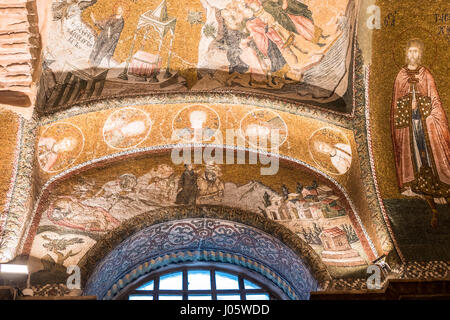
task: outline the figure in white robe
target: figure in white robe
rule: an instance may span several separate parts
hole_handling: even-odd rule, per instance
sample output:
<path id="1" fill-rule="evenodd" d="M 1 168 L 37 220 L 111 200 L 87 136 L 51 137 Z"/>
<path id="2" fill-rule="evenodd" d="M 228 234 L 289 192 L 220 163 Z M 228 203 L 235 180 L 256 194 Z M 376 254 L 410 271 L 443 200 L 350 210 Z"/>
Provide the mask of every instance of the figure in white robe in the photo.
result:
<path id="1" fill-rule="evenodd" d="M 330 157 L 330 161 L 333 166 L 339 174 L 343 174 L 347 172 L 351 165 L 352 156 L 351 151 L 351 147 L 347 144 L 339 143 L 332 145 L 326 142 L 320 141 L 315 141 L 314 146 L 315 150 L 320 153 L 326 154 Z"/>

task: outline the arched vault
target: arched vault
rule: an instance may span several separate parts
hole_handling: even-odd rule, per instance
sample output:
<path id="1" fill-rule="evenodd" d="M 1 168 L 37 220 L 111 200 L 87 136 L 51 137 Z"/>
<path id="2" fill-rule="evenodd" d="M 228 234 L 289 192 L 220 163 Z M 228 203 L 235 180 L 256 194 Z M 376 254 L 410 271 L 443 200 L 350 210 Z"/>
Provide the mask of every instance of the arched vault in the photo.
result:
<path id="1" fill-rule="evenodd" d="M 112 298 L 118 293 L 117 282 L 121 288 L 146 273 L 168 264 L 193 261 L 214 261 L 243 265 L 264 274 L 264 267 L 272 271 L 268 275 L 271 280 L 279 283 L 293 299 L 303 299 L 308 297 L 310 292 L 318 289 L 331 279 L 324 264 L 310 246 L 289 230 L 264 217 L 256 216 L 252 213 L 225 207 L 208 206 L 198 207 L 171 207 L 160 209 L 150 214 L 145 214 L 135 217 L 107 235 L 88 251 L 79 264 L 82 270 L 82 278 L 85 284 L 85 294 L 95 294 L 100 298 Z M 147 272 L 142 271 L 146 262 Z M 131 278 L 126 273 L 134 274 Z M 132 271 L 139 268 L 140 272 Z"/>

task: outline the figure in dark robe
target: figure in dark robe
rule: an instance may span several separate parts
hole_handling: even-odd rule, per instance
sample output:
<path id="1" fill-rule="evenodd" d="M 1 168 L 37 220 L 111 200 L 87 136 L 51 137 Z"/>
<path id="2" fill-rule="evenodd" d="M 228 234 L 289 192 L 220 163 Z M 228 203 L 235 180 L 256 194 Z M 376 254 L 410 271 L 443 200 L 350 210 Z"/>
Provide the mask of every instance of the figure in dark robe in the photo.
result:
<path id="1" fill-rule="evenodd" d="M 400 192 L 408 196 L 423 196 L 432 210 L 431 226 L 437 227 L 437 211 L 434 200 L 450 202 L 450 136 L 447 117 L 441 101 L 432 75 L 428 69 L 420 65 L 423 48 L 423 42 L 417 39 L 411 39 L 408 44 L 406 53 L 407 65 L 400 70 L 395 81 L 391 113 L 392 136 L 397 176 Z"/>
<path id="2" fill-rule="evenodd" d="M 104 58 L 107 58 L 108 62 L 108 66 L 113 55 L 123 29 L 124 25 L 123 13 L 123 9 L 120 5 L 117 9 L 116 14 L 110 17 L 106 20 L 102 22 L 96 21 L 92 13 L 91 17 L 94 23 L 101 31 L 99 35 L 97 36 L 94 47 L 90 55 L 89 60 L 90 64 L 94 67 L 98 67 L 101 63 Z"/>
<path id="3" fill-rule="evenodd" d="M 297 193 L 300 195 L 301 195 L 304 187 L 301 183 L 298 182 L 296 188 Z"/>
<path id="4" fill-rule="evenodd" d="M 322 33 L 322 29 L 315 25 L 313 19 L 312 14 L 307 5 L 297 0 L 261 0 L 261 3 L 265 11 L 272 15 L 275 20 L 284 28 L 289 31 L 295 33 L 312 42 L 322 47 L 325 43 L 319 43 L 320 39 L 325 39 L 329 36 L 324 36 Z"/>
<path id="5" fill-rule="evenodd" d="M 282 186 L 282 191 L 283 197 L 286 201 L 289 197 L 289 191 L 286 185 L 284 183 Z"/>
<path id="6" fill-rule="evenodd" d="M 196 203 L 197 196 L 198 192 L 198 188 L 197 181 L 198 176 L 191 165 L 187 164 L 189 165 L 185 165 L 185 171 L 182 173 L 179 184 L 179 191 L 176 198 L 176 204 L 193 205 Z"/>
<path id="7" fill-rule="evenodd" d="M 224 32 L 223 41 L 226 47 L 227 58 L 229 62 L 229 74 L 236 72 L 242 74 L 248 71 L 249 67 L 240 57 L 242 50 L 239 46 L 239 42 L 247 36 L 244 33 L 238 30 L 233 30 L 226 27 L 226 24 L 224 27 Z"/>

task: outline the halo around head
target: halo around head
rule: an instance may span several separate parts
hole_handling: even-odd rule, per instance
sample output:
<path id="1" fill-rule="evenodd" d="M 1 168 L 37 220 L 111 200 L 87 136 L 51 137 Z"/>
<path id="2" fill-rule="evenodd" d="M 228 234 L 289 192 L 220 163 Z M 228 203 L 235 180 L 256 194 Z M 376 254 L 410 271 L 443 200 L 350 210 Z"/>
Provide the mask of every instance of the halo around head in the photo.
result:
<path id="1" fill-rule="evenodd" d="M 421 47 L 422 55 L 421 64 L 431 69 L 437 57 L 437 49 L 436 40 L 432 33 L 426 29 L 419 27 L 414 27 L 406 29 L 400 33 L 394 46 L 393 47 L 393 60 L 396 65 L 400 70 L 405 64 L 405 57 L 407 48 L 411 42 L 417 44 L 421 43 Z"/>

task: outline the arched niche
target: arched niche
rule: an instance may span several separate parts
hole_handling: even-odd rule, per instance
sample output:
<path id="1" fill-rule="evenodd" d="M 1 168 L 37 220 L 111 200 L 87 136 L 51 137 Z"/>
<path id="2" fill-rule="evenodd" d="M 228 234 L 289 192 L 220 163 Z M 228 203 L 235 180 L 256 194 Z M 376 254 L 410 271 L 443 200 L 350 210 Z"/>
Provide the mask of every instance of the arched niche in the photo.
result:
<path id="1" fill-rule="evenodd" d="M 148 216 L 139 216 L 123 225 L 120 229 L 112 232 L 88 251 L 80 263 L 85 281 L 83 294 L 96 296 L 101 299 L 112 299 L 125 287 L 140 277 L 161 267 L 173 264 L 191 262 L 215 262 L 232 264 L 246 268 L 261 274 L 281 288 L 292 299 L 307 299 L 310 292 L 320 289 L 329 278 L 324 266 L 309 246 L 288 230 L 264 218 L 255 221 L 251 215 L 228 208 L 209 207 L 182 208 L 167 208 L 159 220 Z"/>

